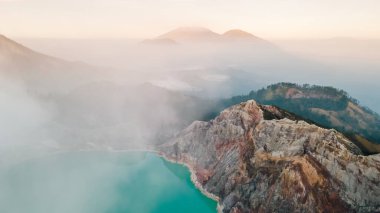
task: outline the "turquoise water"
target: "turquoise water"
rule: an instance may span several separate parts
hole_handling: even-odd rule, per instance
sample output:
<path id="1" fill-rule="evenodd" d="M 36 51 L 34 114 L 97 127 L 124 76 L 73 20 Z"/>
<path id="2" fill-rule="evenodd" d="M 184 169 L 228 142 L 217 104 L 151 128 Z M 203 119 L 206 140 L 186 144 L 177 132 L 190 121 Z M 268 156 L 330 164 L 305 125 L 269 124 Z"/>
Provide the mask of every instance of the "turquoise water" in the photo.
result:
<path id="1" fill-rule="evenodd" d="M 0 171 L 0 212 L 19 213 L 112 213 L 128 212 L 147 213 L 195 212 L 200 213 L 216 212 L 216 202 L 208 198 L 195 188 L 190 179 L 190 173 L 186 167 L 168 162 L 153 154 L 141 152 L 115 153 L 97 152 L 76 152 L 56 155 L 34 160 L 20 164 L 9 169 Z"/>

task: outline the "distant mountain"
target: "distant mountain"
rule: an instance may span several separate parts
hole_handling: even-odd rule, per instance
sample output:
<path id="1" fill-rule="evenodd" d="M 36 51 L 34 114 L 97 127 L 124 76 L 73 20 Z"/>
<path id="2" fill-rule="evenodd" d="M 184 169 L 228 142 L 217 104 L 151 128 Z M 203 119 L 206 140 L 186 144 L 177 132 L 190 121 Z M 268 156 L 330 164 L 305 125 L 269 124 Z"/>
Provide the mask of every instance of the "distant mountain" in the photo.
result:
<path id="1" fill-rule="evenodd" d="M 227 31 L 223 34 L 219 34 L 214 32 L 209 29 L 200 27 L 181 27 L 161 35 L 154 39 L 148 40 L 149 41 L 159 41 L 164 39 L 179 42 L 229 42 L 233 41 L 250 42 L 259 42 L 263 40 L 249 33 L 242 30 L 236 29 Z"/>
<path id="2" fill-rule="evenodd" d="M 353 99 L 344 91 L 329 87 L 304 85 L 300 85 L 288 83 L 278 83 L 257 91 L 253 91 L 247 95 L 240 96 L 236 96 L 232 98 L 221 101 L 221 109 L 247 100 L 254 99 L 260 103 L 274 105 L 310 120 L 324 127 L 336 129 L 344 133 L 352 139 L 361 149 L 367 153 L 380 153 L 380 116 L 369 109 L 360 105 L 357 100 Z"/>
<path id="3" fill-rule="evenodd" d="M 206 28 L 190 27 L 181 27 L 168 32 L 164 34 L 157 37 L 157 39 L 171 39 L 175 41 L 212 41 L 220 38 L 220 35 Z"/>
<path id="4" fill-rule="evenodd" d="M 37 65 L 42 62 L 52 65 L 59 63 L 64 63 L 61 60 L 45 55 L 36 52 L 0 34 L 0 65 L 5 66 L 16 68 L 30 68 L 31 65 Z"/>
<path id="5" fill-rule="evenodd" d="M 84 82 L 91 80 L 100 71 L 98 68 L 79 62 L 71 62 L 60 59 L 39 53 L 28 48 L 0 34 L 0 74 L 14 79 L 23 81 L 31 90 L 38 91 L 42 93 L 59 92 L 67 91 Z"/>
<path id="6" fill-rule="evenodd" d="M 239 29 L 233 29 L 235 30 L 230 30 L 226 32 L 222 35 L 223 37 L 232 39 L 237 40 L 242 39 L 240 40 L 253 41 L 261 40 L 261 39 L 252 34 Z"/>

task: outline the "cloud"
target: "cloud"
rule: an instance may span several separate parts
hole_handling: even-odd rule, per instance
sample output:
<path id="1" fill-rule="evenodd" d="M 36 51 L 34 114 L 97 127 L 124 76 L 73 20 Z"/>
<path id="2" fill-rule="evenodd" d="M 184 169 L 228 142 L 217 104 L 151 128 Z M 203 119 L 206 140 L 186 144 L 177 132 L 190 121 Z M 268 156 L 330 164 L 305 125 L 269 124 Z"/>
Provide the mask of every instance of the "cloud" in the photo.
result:
<path id="1" fill-rule="evenodd" d="M 200 91 L 200 89 L 192 86 L 190 84 L 171 77 L 168 78 L 163 80 L 150 80 L 149 82 L 156 86 L 164 88 L 169 90 L 180 91 Z"/>
<path id="2" fill-rule="evenodd" d="M 218 82 L 222 82 L 227 81 L 230 77 L 228 75 L 216 74 L 205 74 L 200 76 L 201 78 L 202 79 L 207 81 Z"/>
<path id="3" fill-rule="evenodd" d="M 10 80 L 0 79 L 0 118 L 0 144 L 3 146 L 8 145 L 12 145 L 35 142 L 33 140 L 41 127 L 49 120 L 49 114 L 37 100 L 27 93 L 26 89 L 18 82 Z"/>

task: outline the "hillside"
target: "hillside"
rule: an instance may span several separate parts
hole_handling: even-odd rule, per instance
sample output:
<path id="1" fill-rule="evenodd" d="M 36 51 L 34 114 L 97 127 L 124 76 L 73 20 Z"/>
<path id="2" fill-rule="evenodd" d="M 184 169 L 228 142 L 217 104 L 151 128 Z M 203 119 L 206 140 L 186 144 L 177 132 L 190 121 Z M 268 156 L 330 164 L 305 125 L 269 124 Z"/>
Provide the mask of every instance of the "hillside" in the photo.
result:
<path id="1" fill-rule="evenodd" d="M 261 39 L 252 34 L 242 30 L 238 29 L 232 29 L 234 30 L 230 30 L 222 34 L 223 37 L 237 40 L 242 39 L 240 40 L 252 41 L 256 41 Z"/>
<path id="2" fill-rule="evenodd" d="M 327 128 L 333 128 L 344 133 L 357 143 L 366 153 L 380 153 L 380 116 L 369 109 L 360 105 L 359 102 L 351 97 L 344 91 L 329 87 L 304 85 L 300 85 L 288 83 L 278 83 L 259 90 L 250 92 L 248 95 L 233 97 L 220 102 L 220 109 L 248 100 L 254 99 L 263 104 L 274 105 L 308 119 L 313 121 L 318 124 Z"/>
<path id="3" fill-rule="evenodd" d="M 162 35 L 158 36 L 158 39 L 170 39 L 176 41 L 192 40 L 205 41 L 210 41 L 219 37 L 220 35 L 206 28 L 196 27 L 181 27 L 176 29 L 175 29 L 166 33 Z"/>
<path id="4" fill-rule="evenodd" d="M 67 61 L 37 52 L 13 40 L 2 35 L 0 35 L 0 74 L 17 81 L 22 81 L 31 91 L 35 91 L 41 94 L 60 93 L 69 91 L 82 83 L 90 81 L 96 77 L 102 71 L 98 68 L 79 62 L 73 62 Z"/>
<path id="5" fill-rule="evenodd" d="M 362 156 L 360 149 L 340 133 L 334 130 L 321 128 L 304 121 L 298 119 L 276 107 L 260 105 L 252 100 L 232 106 L 224 110 L 215 119 L 208 121 L 196 121 L 167 143 L 159 147 L 162 155 L 171 160 L 186 164 L 191 170 L 193 174 L 193 179 L 200 188 L 216 197 L 223 212 L 348 212 L 376 212 L 380 210 L 380 185 L 379 181 L 380 177 L 380 155 Z"/>

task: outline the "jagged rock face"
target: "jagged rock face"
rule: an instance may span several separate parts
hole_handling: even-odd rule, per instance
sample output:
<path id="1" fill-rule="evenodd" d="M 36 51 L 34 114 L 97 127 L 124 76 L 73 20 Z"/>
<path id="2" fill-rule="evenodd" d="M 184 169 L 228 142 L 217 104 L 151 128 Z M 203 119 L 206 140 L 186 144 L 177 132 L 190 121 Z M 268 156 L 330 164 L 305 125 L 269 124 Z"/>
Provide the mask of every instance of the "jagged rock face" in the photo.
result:
<path id="1" fill-rule="evenodd" d="M 209 122 L 195 122 L 183 131 L 174 139 L 160 148 L 166 157 L 186 163 L 192 167 L 199 183 L 209 192 L 219 197 L 223 212 L 369 212 L 380 211 L 380 155 L 361 156 L 361 151 L 351 142 L 342 135 L 334 130 L 327 130 L 297 119 L 291 115 L 274 107 L 257 105 L 255 101 L 248 101 L 225 110 L 215 119 Z"/>
<path id="2" fill-rule="evenodd" d="M 380 116 L 375 112 L 370 109 L 359 104 L 357 100 L 353 98 L 346 92 L 335 88 L 315 85 L 300 85 L 281 82 L 256 91 L 251 91 L 248 95 L 242 96 L 237 96 L 224 100 L 220 101 L 219 109 L 223 109 L 241 102 L 253 99 L 262 104 L 274 105 L 308 119 L 321 125 L 328 128 L 333 128 L 343 133 L 353 142 L 366 154 L 375 154 L 380 153 Z"/>

